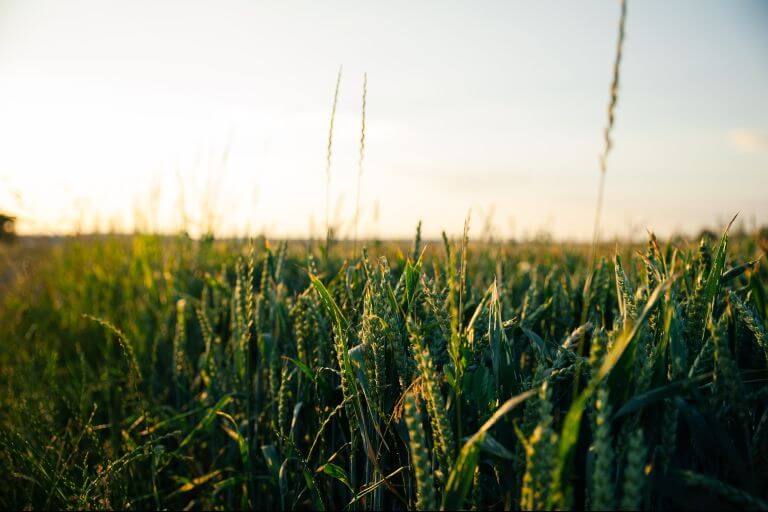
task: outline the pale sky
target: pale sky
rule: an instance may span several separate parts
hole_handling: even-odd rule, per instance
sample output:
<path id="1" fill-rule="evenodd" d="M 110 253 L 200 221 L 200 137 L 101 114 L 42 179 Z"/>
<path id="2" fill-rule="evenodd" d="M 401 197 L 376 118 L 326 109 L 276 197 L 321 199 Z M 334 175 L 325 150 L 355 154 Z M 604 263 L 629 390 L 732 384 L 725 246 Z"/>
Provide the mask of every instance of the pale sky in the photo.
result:
<path id="1" fill-rule="evenodd" d="M 343 65 L 332 169 L 332 209 L 348 233 L 355 202 L 362 74 L 368 72 L 367 147 L 363 179 L 361 232 L 366 236 L 410 236 L 421 218 L 426 236 L 459 232 L 469 210 L 476 236 L 489 217 L 497 235 L 519 237 L 543 230 L 557 237 L 587 239 L 591 232 L 619 10 L 618 1 L 566 2 L 337 2 L 34 0 L 0 0 L 0 209 L 20 215 L 19 230 L 26 233 L 65 233 L 77 229 L 132 229 L 139 210 L 153 228 L 174 232 L 185 218 L 194 232 L 207 212 L 214 211 L 221 233 L 301 237 L 322 232 L 325 206 L 325 152 L 332 96 L 338 67 Z M 609 159 L 603 226 L 605 235 L 644 234 L 646 226 L 662 235 L 720 224 L 738 210 L 745 221 L 768 222 L 768 1 L 629 1 L 614 152 Z"/>

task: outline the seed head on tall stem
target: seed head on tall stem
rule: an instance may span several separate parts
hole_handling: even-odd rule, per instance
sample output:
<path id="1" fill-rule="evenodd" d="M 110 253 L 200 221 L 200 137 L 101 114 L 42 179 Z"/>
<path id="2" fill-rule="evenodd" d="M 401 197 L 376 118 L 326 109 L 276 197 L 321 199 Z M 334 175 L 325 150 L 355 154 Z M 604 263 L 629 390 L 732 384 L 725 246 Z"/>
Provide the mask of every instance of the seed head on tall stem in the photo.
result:
<path id="1" fill-rule="evenodd" d="M 359 152 L 358 165 L 357 186 L 356 205 L 354 221 L 354 254 L 357 254 L 358 230 L 360 207 L 361 181 L 363 170 L 363 166 L 365 150 L 366 126 L 366 111 L 367 89 L 367 73 L 365 73 L 363 79 L 361 115 L 361 131 Z"/>
<path id="2" fill-rule="evenodd" d="M 332 148 L 334 124 L 342 74 L 342 69 L 341 65 L 338 71 L 333 101 L 329 127 L 329 129 L 326 158 L 325 177 L 326 175 L 325 214 L 326 242 L 326 253 L 330 247 L 331 229 L 329 222 L 330 185 L 331 181 L 331 172 Z"/>
<path id="3" fill-rule="evenodd" d="M 613 141 L 611 136 L 615 120 L 615 111 L 618 100 L 618 92 L 620 76 L 620 68 L 622 57 L 622 52 L 625 35 L 626 7 L 626 0 L 621 0 L 621 10 L 619 24 L 619 28 L 610 94 L 610 98 L 608 106 L 608 118 L 607 123 L 604 129 L 604 148 L 602 153 L 599 158 L 600 170 L 596 210 L 593 233 L 592 252 L 590 260 L 590 271 L 594 270 L 597 247 L 599 243 L 599 236 L 600 220 L 603 202 L 606 172 L 607 172 L 607 158 L 613 146 Z"/>

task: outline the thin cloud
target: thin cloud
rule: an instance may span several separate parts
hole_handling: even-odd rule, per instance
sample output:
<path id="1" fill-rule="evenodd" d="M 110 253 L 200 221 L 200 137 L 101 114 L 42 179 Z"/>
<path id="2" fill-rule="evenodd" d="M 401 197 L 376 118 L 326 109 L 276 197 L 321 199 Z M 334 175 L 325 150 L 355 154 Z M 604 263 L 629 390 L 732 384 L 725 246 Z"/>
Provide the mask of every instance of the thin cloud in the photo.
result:
<path id="1" fill-rule="evenodd" d="M 733 130 L 728 133 L 728 140 L 734 147 L 744 152 L 753 153 L 768 153 L 768 134 L 754 130 L 742 129 L 736 129 L 738 130 Z"/>

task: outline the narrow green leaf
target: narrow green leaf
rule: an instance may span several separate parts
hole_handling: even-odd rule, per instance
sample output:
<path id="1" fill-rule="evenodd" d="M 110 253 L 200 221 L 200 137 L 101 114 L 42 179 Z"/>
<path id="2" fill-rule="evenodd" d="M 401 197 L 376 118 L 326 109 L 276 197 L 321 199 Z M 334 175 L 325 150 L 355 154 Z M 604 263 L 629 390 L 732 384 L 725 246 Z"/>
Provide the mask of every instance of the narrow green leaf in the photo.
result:
<path id="1" fill-rule="evenodd" d="M 634 412 L 665 399 L 674 397 L 684 393 L 692 386 L 704 383 L 713 376 L 710 374 L 704 374 L 695 377 L 676 381 L 635 396 L 628 401 L 614 414 L 613 418 L 617 419 L 621 417 Z"/>
<path id="2" fill-rule="evenodd" d="M 262 453 L 264 457 L 268 471 L 269 471 L 275 483 L 278 483 L 279 473 L 279 468 L 281 464 L 278 452 L 275 446 L 272 444 L 261 446 Z"/>
<path id="3" fill-rule="evenodd" d="M 492 436 L 487 433 L 478 440 L 479 448 L 484 451 L 497 457 L 509 460 L 513 460 L 514 456 L 511 452 Z"/>
<path id="4" fill-rule="evenodd" d="M 196 435 L 210 427 L 216 417 L 218 412 L 221 410 L 233 400 L 232 395 L 226 395 L 219 400 L 213 407 L 209 408 L 205 416 L 192 430 L 179 445 L 179 449 L 183 448 L 189 444 L 193 440 Z"/>
<path id="5" fill-rule="evenodd" d="M 321 472 L 334 478 L 340 481 L 346 485 L 352 491 L 346 472 L 339 466 L 332 463 L 326 463 L 320 467 L 317 471 Z"/>
<path id="6" fill-rule="evenodd" d="M 282 358 L 291 362 L 295 364 L 302 372 L 308 378 L 313 382 L 315 382 L 317 378 L 315 374 L 307 365 L 296 359 L 286 356 L 282 356 Z"/>
<path id="7" fill-rule="evenodd" d="M 720 288 L 721 278 L 725 264 L 728 240 L 728 232 L 736 217 L 734 217 L 725 229 L 720 242 L 711 268 L 704 287 L 704 302 L 707 307 L 707 314 L 702 328 L 705 329 L 711 318 L 718 292 Z M 703 338 L 704 332 L 702 331 L 699 336 L 699 339 Z"/>
<path id="8" fill-rule="evenodd" d="M 329 292 L 323 283 L 317 277 L 310 273 L 309 276 L 314 287 L 317 291 L 324 305 L 335 321 L 338 328 L 345 332 L 348 329 L 349 323 Z"/>

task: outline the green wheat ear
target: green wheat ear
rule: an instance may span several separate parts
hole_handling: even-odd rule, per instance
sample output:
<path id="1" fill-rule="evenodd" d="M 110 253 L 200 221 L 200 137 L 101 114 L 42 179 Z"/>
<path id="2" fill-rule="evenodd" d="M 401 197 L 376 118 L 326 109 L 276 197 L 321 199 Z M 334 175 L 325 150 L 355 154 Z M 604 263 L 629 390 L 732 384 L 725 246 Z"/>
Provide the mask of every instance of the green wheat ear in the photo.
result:
<path id="1" fill-rule="evenodd" d="M 630 433 L 626 448 L 626 456 L 622 489 L 622 494 L 620 506 L 620 510 L 631 511 L 640 510 L 642 506 L 646 477 L 646 470 L 645 463 L 647 451 L 642 430 L 638 428 Z"/>
<path id="2" fill-rule="evenodd" d="M 417 510 L 435 510 L 437 502 L 435 495 L 434 484 L 431 468 L 429 452 L 425 440 L 421 414 L 413 394 L 409 392 L 404 399 L 404 415 L 409 437 L 409 444 L 411 456 L 411 460 L 417 487 L 417 499 L 416 506 Z"/>
<path id="3" fill-rule="evenodd" d="M 186 374 L 188 365 L 186 357 L 186 321 L 185 317 L 186 303 L 185 299 L 179 299 L 176 304 L 176 328 L 173 343 L 173 379 L 180 390 L 184 385 L 183 379 Z"/>
<path id="4" fill-rule="evenodd" d="M 659 458 L 659 467 L 662 473 L 666 473 L 670 468 L 670 464 L 673 458 L 677 443 L 677 432 L 679 420 L 679 409 L 669 402 L 664 402 L 661 430 L 661 444 L 658 448 Z"/>
<path id="5" fill-rule="evenodd" d="M 748 329 L 753 335 L 758 346 L 764 351 L 766 361 L 768 361 L 768 335 L 765 327 L 755 312 L 753 308 L 742 301 L 732 290 L 729 294 L 729 301 L 735 309 L 738 318 Z"/>
<path id="6" fill-rule="evenodd" d="M 285 437 L 288 424 L 288 407 L 291 395 L 290 384 L 290 377 L 287 365 L 285 363 L 282 367 L 280 375 L 280 382 L 277 399 L 278 403 L 277 414 L 277 421 L 278 431 L 281 437 L 281 438 Z"/>
<path id="7" fill-rule="evenodd" d="M 589 358 L 589 362 L 593 372 L 597 372 L 603 363 L 604 358 L 608 350 L 608 345 L 609 339 L 607 334 L 604 329 L 601 328 L 594 331 L 591 341 Z"/>
<path id="8" fill-rule="evenodd" d="M 620 255 L 616 254 L 614 259 L 617 294 L 619 301 L 619 307 L 622 318 L 622 323 L 626 324 L 628 320 L 634 320 L 637 316 L 637 306 L 635 300 L 635 294 L 623 267 Z"/>
<path id="9" fill-rule="evenodd" d="M 714 370 L 713 383 L 720 402 L 736 408 L 742 416 L 744 412 L 743 387 L 737 365 L 733 358 L 729 347 L 728 330 L 728 316 L 724 314 L 714 327 L 712 335 L 713 345 Z"/>
<path id="10" fill-rule="evenodd" d="M 453 466 L 455 454 L 455 444 L 452 427 L 448 418 L 441 390 L 440 381 L 436 372 L 429 349 L 414 334 L 414 357 L 416 357 L 422 380 L 423 393 L 426 400 L 435 439 L 440 465 L 443 470 L 447 474 Z"/>
<path id="11" fill-rule="evenodd" d="M 615 508 L 614 476 L 614 453 L 612 443 L 610 419 L 612 414 L 611 408 L 608 402 L 608 392 L 603 385 L 598 391 L 595 403 L 595 409 L 594 442 L 593 447 L 595 458 L 590 499 L 590 509 L 595 510 L 611 510 Z"/>
<path id="12" fill-rule="evenodd" d="M 558 437 L 553 425 L 553 406 L 551 400 L 551 388 L 546 381 L 540 387 L 538 400 L 539 412 L 539 422 L 526 443 L 526 468 L 523 478 L 520 505 L 523 510 L 546 510 L 552 507 L 550 502 L 560 499 L 560 490 L 553 488 L 553 477 L 555 451 L 557 444 Z"/>

